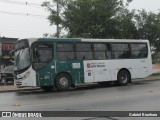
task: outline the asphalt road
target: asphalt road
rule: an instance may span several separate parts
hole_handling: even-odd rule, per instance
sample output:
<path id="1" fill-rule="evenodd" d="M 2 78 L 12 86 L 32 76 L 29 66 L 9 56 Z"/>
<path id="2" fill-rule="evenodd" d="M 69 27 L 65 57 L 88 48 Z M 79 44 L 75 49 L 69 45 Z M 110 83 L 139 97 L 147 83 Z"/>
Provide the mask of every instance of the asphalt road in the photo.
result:
<path id="1" fill-rule="evenodd" d="M 4 93 L 0 93 L 0 110 L 3 111 L 160 111 L 160 80 L 154 80 L 152 81 L 138 81 L 134 82 L 130 85 L 126 86 L 114 86 L 100 87 L 99 85 L 95 85 L 80 87 L 76 89 L 64 92 L 60 92 L 56 91 L 46 92 L 39 90 L 18 92 Z M 120 120 L 120 118 L 72 118 L 74 120 L 78 119 L 89 120 L 95 119 L 104 120 Z M 121 118 L 123 120 L 128 120 L 128 118 Z M 137 120 L 137 118 L 131 118 L 129 119 Z M 155 118 L 152 120 L 157 120 L 160 118 Z M 143 120 L 145 118 L 139 118 L 140 120 L 142 119 Z M 61 118 L 55 118 L 59 120 Z M 66 120 L 70 118 L 65 118 Z M 152 118 L 147 118 L 150 119 Z"/>

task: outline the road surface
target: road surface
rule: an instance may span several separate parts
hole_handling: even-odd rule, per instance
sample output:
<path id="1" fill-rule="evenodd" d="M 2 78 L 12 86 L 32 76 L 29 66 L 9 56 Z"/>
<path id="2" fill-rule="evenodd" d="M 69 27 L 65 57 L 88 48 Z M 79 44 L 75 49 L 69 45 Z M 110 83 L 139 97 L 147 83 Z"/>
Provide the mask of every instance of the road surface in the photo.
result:
<path id="1" fill-rule="evenodd" d="M 132 82 L 132 84 L 127 86 L 113 86 L 101 87 L 98 85 L 85 86 L 72 90 L 64 92 L 59 92 L 55 90 L 54 90 L 50 92 L 46 92 L 39 90 L 27 91 L 4 93 L 0 93 L 0 110 L 7 111 L 160 111 L 160 80 L 151 81 L 140 81 Z M 94 119 L 92 120 L 97 119 L 101 120 L 105 119 L 109 120 L 110 119 L 120 120 L 120 118 L 92 118 Z M 73 120 L 79 119 L 88 120 L 92 119 L 91 117 L 90 119 L 80 118 L 73 118 Z M 158 118 L 154 118 L 153 120 L 158 120 Z M 145 118 L 139 118 L 140 120 L 142 119 L 143 120 Z M 128 120 L 127 118 L 123 118 L 122 120 L 124 119 Z M 135 120 L 138 118 L 135 119 L 133 118 L 129 118 Z M 57 118 L 55 119 L 59 119 L 61 118 Z"/>

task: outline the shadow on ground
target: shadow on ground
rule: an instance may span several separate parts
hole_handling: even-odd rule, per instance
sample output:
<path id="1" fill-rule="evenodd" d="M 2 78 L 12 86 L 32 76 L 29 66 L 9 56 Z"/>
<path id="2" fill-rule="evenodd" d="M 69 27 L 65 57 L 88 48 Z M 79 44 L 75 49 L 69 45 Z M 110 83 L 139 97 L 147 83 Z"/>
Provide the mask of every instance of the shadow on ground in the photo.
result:
<path id="1" fill-rule="evenodd" d="M 70 90 L 64 91 L 63 92 L 63 93 L 68 92 L 82 91 L 86 90 L 101 89 L 105 88 L 108 89 L 106 88 L 117 87 L 128 87 L 132 86 L 139 85 L 149 84 L 149 82 L 145 82 L 135 81 L 137 82 L 133 82 L 125 86 L 118 86 L 118 85 L 114 83 L 110 84 L 111 83 L 102 85 L 98 84 L 94 84 L 86 85 L 79 86 L 75 88 L 71 88 Z M 55 89 L 54 89 L 50 91 L 45 91 L 41 89 L 39 89 L 33 90 L 35 89 L 31 90 L 19 91 L 16 92 L 17 95 L 26 95 L 41 94 L 45 94 L 56 93 L 60 93 L 63 91 L 58 91 Z"/>

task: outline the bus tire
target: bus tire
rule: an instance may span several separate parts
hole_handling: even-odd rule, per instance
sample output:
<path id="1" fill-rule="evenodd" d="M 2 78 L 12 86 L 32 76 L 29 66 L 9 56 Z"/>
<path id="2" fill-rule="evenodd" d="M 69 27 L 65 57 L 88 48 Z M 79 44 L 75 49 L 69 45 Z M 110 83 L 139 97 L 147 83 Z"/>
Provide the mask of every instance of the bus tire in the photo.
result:
<path id="1" fill-rule="evenodd" d="M 119 71 L 119 72 L 117 76 L 117 80 L 118 84 L 119 85 L 123 86 L 128 84 L 130 80 L 130 75 L 128 71 L 126 70 L 123 70 Z"/>
<path id="2" fill-rule="evenodd" d="M 69 90 L 71 86 L 71 78 L 68 74 L 64 73 L 59 74 L 56 78 L 55 85 L 57 89 L 57 90 L 62 91 Z"/>

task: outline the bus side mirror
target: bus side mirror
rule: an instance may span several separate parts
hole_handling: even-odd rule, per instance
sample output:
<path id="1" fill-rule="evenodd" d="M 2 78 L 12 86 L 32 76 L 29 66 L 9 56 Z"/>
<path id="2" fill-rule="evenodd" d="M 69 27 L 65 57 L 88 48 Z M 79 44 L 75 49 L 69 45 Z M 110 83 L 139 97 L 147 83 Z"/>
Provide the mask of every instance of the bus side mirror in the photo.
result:
<path id="1" fill-rule="evenodd" d="M 9 58 L 12 63 L 15 63 L 14 59 L 14 55 L 15 51 L 10 51 L 9 54 L 10 58 Z"/>

